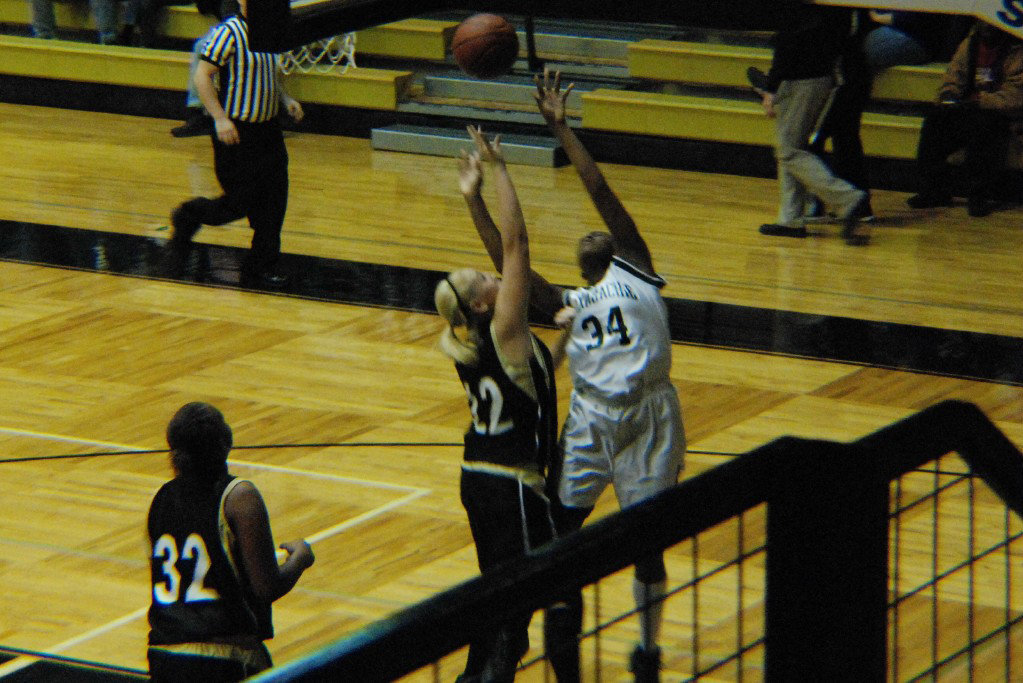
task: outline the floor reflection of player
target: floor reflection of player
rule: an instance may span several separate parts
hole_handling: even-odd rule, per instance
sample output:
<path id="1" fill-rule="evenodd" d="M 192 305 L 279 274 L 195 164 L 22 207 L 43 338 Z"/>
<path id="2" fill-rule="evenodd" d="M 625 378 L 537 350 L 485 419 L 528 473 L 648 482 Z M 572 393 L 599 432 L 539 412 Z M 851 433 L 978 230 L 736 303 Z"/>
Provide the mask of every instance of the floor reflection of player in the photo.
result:
<path id="1" fill-rule="evenodd" d="M 166 427 L 175 477 L 161 487 L 151 503 L 147 527 L 151 544 L 152 604 L 149 610 L 150 631 L 148 656 L 152 681 L 238 681 L 272 666 L 264 641 L 273 635 L 271 603 L 291 590 L 315 558 L 307 542 L 300 540 L 280 544 L 288 557 L 278 565 L 266 506 L 255 486 L 228 473 L 227 456 L 232 444 L 232 433 L 219 410 L 210 404 L 195 402 L 181 407 Z"/>

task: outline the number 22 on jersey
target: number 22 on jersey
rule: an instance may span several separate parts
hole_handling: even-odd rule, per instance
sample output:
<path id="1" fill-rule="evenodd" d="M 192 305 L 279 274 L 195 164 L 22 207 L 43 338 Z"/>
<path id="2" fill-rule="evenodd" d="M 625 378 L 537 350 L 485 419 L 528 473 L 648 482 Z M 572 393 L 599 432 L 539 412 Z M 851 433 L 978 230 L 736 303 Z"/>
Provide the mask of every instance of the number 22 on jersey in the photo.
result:
<path id="1" fill-rule="evenodd" d="M 179 557 L 196 560 L 193 574 L 185 589 L 183 602 L 193 602 L 219 599 L 220 595 L 216 590 L 205 587 L 203 583 L 211 565 L 209 555 L 202 537 L 196 533 L 188 534 L 179 554 L 174 537 L 170 534 L 162 534 L 153 547 L 153 559 L 162 559 L 162 569 L 165 579 L 162 583 L 154 582 L 153 589 L 154 600 L 162 604 L 170 604 L 179 601 L 182 584 L 182 577 L 176 566 Z"/>

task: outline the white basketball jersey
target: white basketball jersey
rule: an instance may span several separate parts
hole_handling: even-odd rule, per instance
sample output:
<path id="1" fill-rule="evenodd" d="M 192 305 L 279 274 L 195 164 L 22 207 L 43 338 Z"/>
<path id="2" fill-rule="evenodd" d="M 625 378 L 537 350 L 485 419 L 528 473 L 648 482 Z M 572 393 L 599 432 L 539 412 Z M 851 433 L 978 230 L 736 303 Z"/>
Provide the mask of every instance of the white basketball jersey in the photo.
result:
<path id="1" fill-rule="evenodd" d="M 609 402 L 617 402 L 668 382 L 671 361 L 670 340 L 666 307 L 659 291 L 666 283 L 661 277 L 647 274 L 618 257 L 614 257 L 603 278 L 595 285 L 564 292 L 564 304 L 577 310 L 566 351 L 570 361 L 574 387 L 580 393 Z"/>

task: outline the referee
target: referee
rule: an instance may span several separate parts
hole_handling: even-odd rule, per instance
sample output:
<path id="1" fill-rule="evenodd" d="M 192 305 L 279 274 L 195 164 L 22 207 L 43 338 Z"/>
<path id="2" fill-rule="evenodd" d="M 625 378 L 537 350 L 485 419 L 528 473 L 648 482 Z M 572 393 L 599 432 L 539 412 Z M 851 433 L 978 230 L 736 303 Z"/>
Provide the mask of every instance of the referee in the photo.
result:
<path id="1" fill-rule="evenodd" d="M 181 257 L 186 253 L 193 237 L 202 225 L 222 225 L 246 216 L 253 233 L 251 248 L 242 266 L 242 280 L 272 287 L 284 286 L 288 277 L 277 269 L 281 246 L 280 238 L 288 199 L 288 157 L 278 117 L 281 104 L 296 122 L 304 117 L 301 104 L 287 94 L 280 83 L 277 54 L 251 51 L 248 43 L 247 0 L 239 0 L 239 12 L 215 27 L 207 41 L 194 76 L 194 84 L 202 103 L 216 124 L 212 138 L 215 174 L 224 192 L 219 198 L 196 197 L 181 204 L 170 214 L 173 232 L 170 244 L 173 253 Z"/>

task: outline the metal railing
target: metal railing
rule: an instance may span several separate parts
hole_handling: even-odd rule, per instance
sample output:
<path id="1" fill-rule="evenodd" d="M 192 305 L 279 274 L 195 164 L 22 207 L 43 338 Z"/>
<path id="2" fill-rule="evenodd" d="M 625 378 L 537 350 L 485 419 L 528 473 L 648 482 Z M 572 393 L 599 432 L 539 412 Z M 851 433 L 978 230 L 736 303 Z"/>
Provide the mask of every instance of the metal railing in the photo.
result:
<path id="1" fill-rule="evenodd" d="M 468 643 L 471 635 L 509 617 L 509 605 L 524 613 L 539 610 L 570 591 L 586 589 L 589 622 L 582 639 L 586 680 L 599 680 L 605 665 L 622 672 L 622 643 L 629 640 L 630 608 L 605 609 L 609 591 L 600 587 L 623 577 L 638 558 L 664 550 L 673 584 L 666 599 L 663 667 L 691 680 L 708 675 L 739 680 L 911 680 L 955 674 L 957 680 L 1012 680 L 1020 674 L 1010 635 L 1023 613 L 1011 559 L 1023 549 L 1018 515 L 1023 511 L 1023 455 L 974 405 L 949 400 L 849 444 L 784 437 L 727 462 L 642 503 L 603 518 L 533 554 L 443 592 L 342 639 L 309 656 L 285 664 L 256 678 L 261 681 L 333 680 L 390 681 L 429 666 Z"/>

